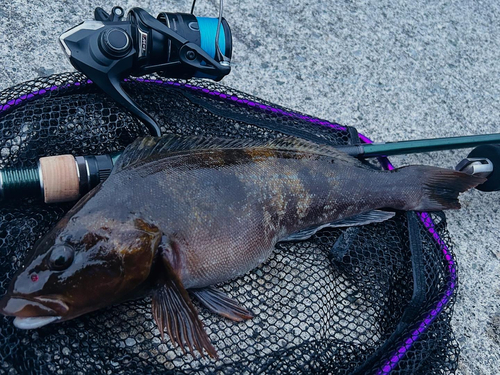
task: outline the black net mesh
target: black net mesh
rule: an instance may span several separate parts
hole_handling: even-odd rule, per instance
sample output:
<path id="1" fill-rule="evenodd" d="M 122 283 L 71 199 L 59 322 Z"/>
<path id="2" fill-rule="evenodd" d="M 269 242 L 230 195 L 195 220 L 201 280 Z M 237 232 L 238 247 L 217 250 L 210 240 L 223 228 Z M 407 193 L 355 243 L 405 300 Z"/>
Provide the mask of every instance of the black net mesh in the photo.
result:
<path id="1" fill-rule="evenodd" d="M 184 354 L 167 340 L 163 342 L 153 319 L 149 298 L 125 303 L 82 316 L 73 320 L 26 332 L 13 327 L 12 318 L 0 317 L 0 373 L 11 374 L 40 373 L 78 374 L 89 373 L 158 373 L 162 372 L 255 373 L 425 373 L 454 373 L 457 364 L 458 348 L 450 327 L 456 271 L 444 216 L 435 214 L 431 216 L 401 213 L 389 222 L 344 230 L 322 230 L 310 240 L 298 243 L 278 244 L 273 256 L 261 266 L 236 280 L 222 284 L 222 289 L 255 314 L 254 318 L 240 324 L 209 313 L 198 305 L 201 318 L 220 357 L 217 361 Z M 68 73 L 25 83 L 0 93 L 0 168 L 31 166 L 42 156 L 70 153 L 76 155 L 102 154 L 120 150 L 147 131 L 141 123 L 103 94 L 80 74 Z M 354 130 L 302 115 L 207 81 L 171 82 L 150 78 L 126 82 L 125 86 L 130 95 L 157 120 L 165 133 L 196 134 L 230 137 L 272 138 L 294 134 L 320 143 L 345 144 L 359 141 Z M 72 204 L 47 205 L 35 200 L 0 203 L 0 296 L 4 293 L 14 273 L 21 265 L 27 250 L 63 216 Z"/>

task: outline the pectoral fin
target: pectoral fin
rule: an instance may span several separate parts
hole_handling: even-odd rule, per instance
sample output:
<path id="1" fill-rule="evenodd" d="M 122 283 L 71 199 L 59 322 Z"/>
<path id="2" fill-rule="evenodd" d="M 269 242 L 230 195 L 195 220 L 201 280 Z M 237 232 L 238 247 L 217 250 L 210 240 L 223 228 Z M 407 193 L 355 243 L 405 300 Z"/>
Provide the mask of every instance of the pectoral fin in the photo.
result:
<path id="1" fill-rule="evenodd" d="M 253 318 L 253 316 L 249 311 L 242 307 L 235 301 L 219 290 L 212 287 L 201 289 L 190 289 L 190 292 L 207 308 L 211 311 L 234 321 L 241 321 Z"/>
<path id="2" fill-rule="evenodd" d="M 378 210 L 374 210 L 333 222 L 320 225 L 316 227 L 308 228 L 292 234 L 284 239 L 280 240 L 285 242 L 294 241 L 299 241 L 308 239 L 320 230 L 328 227 L 335 228 L 357 226 L 367 225 L 368 224 L 381 222 L 391 218 L 396 214 L 393 212 Z"/>
<path id="3" fill-rule="evenodd" d="M 177 343 L 185 354 L 185 344 L 189 347 L 190 352 L 194 357 L 194 348 L 204 356 L 203 349 L 205 349 L 209 356 L 213 358 L 218 358 L 215 348 L 213 347 L 195 308 L 187 292 L 179 278 L 168 261 L 162 256 L 162 263 L 163 269 L 159 278 L 155 289 L 153 293 L 152 304 L 152 310 L 154 318 L 159 328 L 163 340 L 165 327 L 173 344 Z"/>

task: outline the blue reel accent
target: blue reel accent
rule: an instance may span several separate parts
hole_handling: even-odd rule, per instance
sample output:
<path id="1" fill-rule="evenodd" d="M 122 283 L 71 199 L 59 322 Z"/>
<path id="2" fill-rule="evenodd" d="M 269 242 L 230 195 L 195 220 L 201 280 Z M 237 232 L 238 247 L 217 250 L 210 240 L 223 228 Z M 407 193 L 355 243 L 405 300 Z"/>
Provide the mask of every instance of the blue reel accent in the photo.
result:
<path id="1" fill-rule="evenodd" d="M 218 18 L 204 17 L 196 17 L 198 23 L 201 39 L 201 48 L 211 56 L 209 57 L 215 58 L 216 54 L 215 44 L 218 21 Z M 219 47 L 222 54 L 226 55 L 226 42 L 224 30 L 223 26 L 221 24 L 219 34 Z"/>

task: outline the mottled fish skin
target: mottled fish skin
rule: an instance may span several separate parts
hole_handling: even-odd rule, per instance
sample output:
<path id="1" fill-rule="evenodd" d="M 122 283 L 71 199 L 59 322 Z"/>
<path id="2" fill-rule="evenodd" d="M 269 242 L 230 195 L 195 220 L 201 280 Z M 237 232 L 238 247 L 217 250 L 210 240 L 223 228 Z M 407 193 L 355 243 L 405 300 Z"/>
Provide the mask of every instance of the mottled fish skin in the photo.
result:
<path id="1" fill-rule="evenodd" d="M 301 229 L 351 216 L 357 213 L 384 207 L 404 208 L 408 197 L 402 194 L 397 173 L 378 172 L 364 167 L 360 164 L 306 152 L 260 148 L 197 151 L 154 161 L 113 174 L 103 185 L 102 189 L 79 211 L 82 218 L 91 212 L 120 221 L 129 220 L 130 212 L 159 229 L 167 239 L 168 251 L 177 252 L 183 263 L 181 278 L 185 288 L 199 288 L 235 278 L 262 263 L 270 254 L 276 242 Z"/>

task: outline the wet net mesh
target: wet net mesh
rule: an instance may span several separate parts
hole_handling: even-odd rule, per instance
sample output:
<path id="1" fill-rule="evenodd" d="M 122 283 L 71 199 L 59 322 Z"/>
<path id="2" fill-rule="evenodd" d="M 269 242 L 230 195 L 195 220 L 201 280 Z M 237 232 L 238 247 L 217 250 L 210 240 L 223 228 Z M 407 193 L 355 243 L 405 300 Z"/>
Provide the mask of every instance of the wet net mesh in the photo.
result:
<path id="1" fill-rule="evenodd" d="M 401 213 L 387 222 L 344 230 L 323 230 L 308 241 L 278 244 L 273 256 L 253 271 L 219 287 L 254 314 L 254 318 L 243 323 L 233 322 L 211 313 L 197 305 L 208 334 L 219 354 L 219 360 L 190 356 L 162 339 L 151 314 L 151 303 L 148 297 L 100 310 L 69 321 L 28 331 L 15 329 L 9 317 L 0 316 L 0 374 L 54 373 L 58 374 L 216 373 L 254 374 L 259 373 L 303 374 L 316 373 L 454 373 L 457 365 L 458 347 L 449 326 L 456 283 L 456 270 L 444 214 Z M 81 74 L 68 73 L 21 84 L 0 93 L 0 168 L 33 166 L 41 156 L 69 153 L 76 155 L 102 154 L 120 150 L 147 131 L 141 123 L 107 97 Z M 269 139 L 289 135 L 299 136 L 319 143 L 346 144 L 360 142 L 356 130 L 306 116 L 207 81 L 164 81 L 156 77 L 125 82 L 126 91 L 161 125 L 163 133 L 192 134 L 228 137 Z M 33 199 L 0 202 L 0 295 L 4 294 L 13 275 L 22 264 L 27 250 L 63 216 L 72 204 L 47 205 Z"/>

